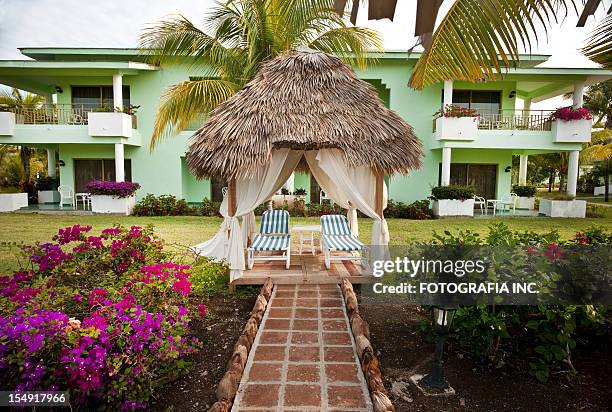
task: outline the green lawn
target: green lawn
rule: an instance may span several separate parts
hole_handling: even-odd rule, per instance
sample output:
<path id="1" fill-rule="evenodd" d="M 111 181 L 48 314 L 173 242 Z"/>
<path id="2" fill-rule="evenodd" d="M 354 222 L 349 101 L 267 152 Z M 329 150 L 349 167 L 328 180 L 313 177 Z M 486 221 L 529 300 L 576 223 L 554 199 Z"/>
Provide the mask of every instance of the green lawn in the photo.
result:
<path id="1" fill-rule="evenodd" d="M 154 225 L 158 235 L 165 240 L 170 249 L 179 252 L 188 246 L 196 244 L 213 236 L 218 229 L 221 219 L 200 217 L 159 217 L 83 216 L 20 214 L 0 214 L 0 242 L 20 242 L 29 243 L 49 241 L 59 228 L 77 224 L 93 226 L 95 232 L 117 223 L 127 226 L 136 225 L 142 226 L 150 224 Z M 399 219 L 388 219 L 391 240 L 391 244 L 403 244 L 411 242 L 429 240 L 433 231 L 456 230 L 464 230 L 468 229 L 483 233 L 491 223 L 502 221 L 512 229 L 531 230 L 542 233 L 556 228 L 563 237 L 571 237 L 577 230 L 581 230 L 593 224 L 605 226 L 608 230 L 612 230 L 612 217 L 608 213 L 606 218 L 569 219 L 529 218 L 512 218 L 506 217 L 491 219 L 449 219 L 420 221 Z M 19 249 L 12 245 L 0 244 L 0 273 L 18 268 Z M 360 219 L 360 239 L 368 244 L 371 231 L 371 219 Z M 292 218 L 292 223 L 317 223 L 319 218 Z"/>

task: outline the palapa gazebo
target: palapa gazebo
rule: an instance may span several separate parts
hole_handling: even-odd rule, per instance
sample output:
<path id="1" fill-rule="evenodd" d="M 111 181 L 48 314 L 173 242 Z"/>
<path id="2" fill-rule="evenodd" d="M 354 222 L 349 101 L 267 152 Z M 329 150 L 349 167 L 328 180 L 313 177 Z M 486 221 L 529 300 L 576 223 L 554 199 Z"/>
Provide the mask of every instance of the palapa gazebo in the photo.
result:
<path id="1" fill-rule="evenodd" d="M 231 281 L 241 276 L 244 269 L 244 251 L 251 233 L 256 231 L 253 210 L 279 190 L 298 164 L 307 164 L 321 187 L 337 204 L 348 209 L 351 228 L 357 230 L 357 209 L 374 219 L 372 245 L 382 245 L 386 251 L 388 233 L 383 214 L 387 193 L 383 175 L 405 174 L 421 166 L 422 148 L 411 127 L 396 113 L 384 106 L 374 87 L 356 77 L 352 69 L 336 57 L 320 52 L 290 51 L 264 63 L 254 79 L 236 94 L 213 110 L 205 124 L 193 135 L 188 152 L 188 167 L 197 178 L 224 178 L 228 183 L 228 191 L 221 208 L 225 220 L 216 237 L 195 247 L 200 254 L 228 260 L 232 272 Z M 237 217 L 243 217 L 242 229 Z"/>

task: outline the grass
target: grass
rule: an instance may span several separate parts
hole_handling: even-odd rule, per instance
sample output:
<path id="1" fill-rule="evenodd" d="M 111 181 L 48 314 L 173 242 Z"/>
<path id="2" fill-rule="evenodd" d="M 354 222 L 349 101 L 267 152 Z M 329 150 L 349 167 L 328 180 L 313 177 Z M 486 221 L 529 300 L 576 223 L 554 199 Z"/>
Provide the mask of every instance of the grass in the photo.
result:
<path id="1" fill-rule="evenodd" d="M 142 226 L 152 224 L 160 237 L 165 240 L 168 249 L 178 252 L 184 252 L 186 247 L 199 243 L 210 238 L 217 232 L 221 219 L 217 218 L 183 216 L 175 217 L 89 216 L 18 214 L 0 214 L 0 273 L 17 269 L 19 265 L 19 248 L 12 242 L 29 244 L 49 241 L 59 228 L 77 224 L 93 226 L 93 232 L 97 233 L 104 228 L 117 223 L 127 226 L 135 225 Z M 578 231 L 595 224 L 605 226 L 607 230 L 612 230 L 612 211 L 606 211 L 606 218 L 569 219 L 553 218 L 517 218 L 503 217 L 492 219 L 449 219 L 420 221 L 400 219 L 388 219 L 390 235 L 390 243 L 396 245 L 429 240 L 433 231 L 442 232 L 446 230 L 456 231 L 469 229 L 481 233 L 486 233 L 488 225 L 501 221 L 514 230 L 530 230 L 541 233 L 557 229 L 563 238 L 570 238 Z M 360 239 L 368 244 L 371 233 L 372 221 L 368 219 L 360 219 Z M 304 218 L 294 217 L 291 224 L 318 224 L 318 217 Z"/>

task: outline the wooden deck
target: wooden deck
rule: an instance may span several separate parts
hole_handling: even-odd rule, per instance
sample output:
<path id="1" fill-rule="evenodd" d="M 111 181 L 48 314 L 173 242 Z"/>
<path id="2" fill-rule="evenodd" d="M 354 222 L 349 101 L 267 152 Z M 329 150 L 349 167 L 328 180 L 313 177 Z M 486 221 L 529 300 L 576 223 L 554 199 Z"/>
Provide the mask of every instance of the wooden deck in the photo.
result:
<path id="1" fill-rule="evenodd" d="M 354 284 L 367 283 L 372 282 L 374 278 L 363 269 L 360 264 L 349 261 L 333 262 L 329 270 L 325 269 L 323 254 L 319 251 L 313 256 L 310 251 L 305 250 L 302 255 L 296 254 L 291 254 L 291 264 L 289 269 L 285 269 L 285 261 L 256 261 L 252 270 L 246 270 L 241 278 L 234 281 L 232 285 L 262 285 L 269 276 L 275 284 L 336 284 L 346 277 Z"/>

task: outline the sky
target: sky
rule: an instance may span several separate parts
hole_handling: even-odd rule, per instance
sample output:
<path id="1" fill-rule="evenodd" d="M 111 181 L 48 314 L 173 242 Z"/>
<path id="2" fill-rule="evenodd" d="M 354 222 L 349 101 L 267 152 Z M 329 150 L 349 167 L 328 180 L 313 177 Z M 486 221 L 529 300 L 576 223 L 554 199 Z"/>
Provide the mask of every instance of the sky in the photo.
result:
<path id="1" fill-rule="evenodd" d="M 182 14 L 198 25 L 206 14 L 215 3 L 211 0 L 5 0 L 0 0 L 0 59 L 25 59 L 17 47 L 136 47 L 140 32 L 144 27 L 172 14 Z M 552 58 L 545 65 L 551 67 L 594 67 L 592 63 L 578 52 L 588 34 L 594 28 L 594 18 L 590 17 L 585 28 L 575 28 L 577 17 L 572 11 L 561 24 L 553 26 L 546 36 L 542 36 L 539 44 L 532 49 L 532 53 L 552 54 Z M 370 27 L 382 33 L 385 49 L 405 50 L 412 46 L 415 40 L 413 35 L 416 5 L 416 0 L 399 0 L 394 23 L 387 19 L 378 21 L 366 21 L 366 10 L 362 5 L 358 25 Z M 439 21 L 452 4 L 452 0 L 444 0 Z M 603 0 L 606 10 L 612 4 L 612 0 Z M 600 7 L 597 18 L 601 20 L 604 8 Z"/>

